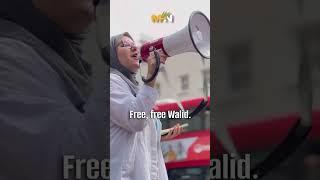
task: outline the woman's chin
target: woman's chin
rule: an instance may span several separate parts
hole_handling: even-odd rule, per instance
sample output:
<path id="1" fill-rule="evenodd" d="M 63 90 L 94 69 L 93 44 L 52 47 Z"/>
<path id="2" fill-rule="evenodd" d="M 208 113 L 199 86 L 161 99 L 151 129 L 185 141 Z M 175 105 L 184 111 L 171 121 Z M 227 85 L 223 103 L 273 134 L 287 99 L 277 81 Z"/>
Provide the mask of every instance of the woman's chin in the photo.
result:
<path id="1" fill-rule="evenodd" d="M 133 66 L 138 70 L 140 66 L 138 60 L 136 63 L 135 62 Z"/>
<path id="2" fill-rule="evenodd" d="M 131 69 L 131 72 L 136 73 L 137 73 L 139 69 L 139 65 L 136 66 L 135 64 Z"/>

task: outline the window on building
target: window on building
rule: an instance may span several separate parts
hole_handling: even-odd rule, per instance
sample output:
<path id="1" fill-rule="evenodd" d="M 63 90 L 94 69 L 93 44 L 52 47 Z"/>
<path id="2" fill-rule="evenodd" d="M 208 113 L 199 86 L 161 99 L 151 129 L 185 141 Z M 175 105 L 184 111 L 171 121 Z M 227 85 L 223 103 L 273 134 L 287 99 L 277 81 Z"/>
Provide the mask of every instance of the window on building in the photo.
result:
<path id="1" fill-rule="evenodd" d="M 184 91 L 189 89 L 189 75 L 185 74 L 185 75 L 180 76 L 181 86 L 181 90 Z"/>
<path id="2" fill-rule="evenodd" d="M 234 45 L 228 49 L 227 50 L 228 65 L 229 65 L 230 74 L 229 78 L 230 82 L 230 86 L 233 92 L 234 91 L 238 91 L 238 90 L 250 88 L 250 87 L 252 83 L 252 76 L 251 71 L 252 69 L 251 64 L 252 66 L 250 54 L 251 53 L 250 44 L 246 42 L 247 43 L 242 43 Z"/>

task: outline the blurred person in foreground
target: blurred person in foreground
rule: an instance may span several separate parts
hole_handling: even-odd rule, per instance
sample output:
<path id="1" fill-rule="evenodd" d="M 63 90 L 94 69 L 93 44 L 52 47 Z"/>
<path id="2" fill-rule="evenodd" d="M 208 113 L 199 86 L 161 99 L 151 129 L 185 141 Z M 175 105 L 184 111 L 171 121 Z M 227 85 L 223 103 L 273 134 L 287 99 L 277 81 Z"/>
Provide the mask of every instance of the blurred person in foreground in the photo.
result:
<path id="1" fill-rule="evenodd" d="M 143 84 L 140 88 L 135 78 L 136 73 L 139 69 L 138 50 L 131 36 L 127 32 L 119 35 L 111 37 L 110 48 L 110 139 L 110 176 L 112 180 L 168 180 L 168 177 L 161 149 L 160 140 L 166 140 L 174 138 L 182 132 L 183 128 L 178 124 L 172 128 L 166 137 L 161 137 L 161 132 L 162 126 L 159 119 L 143 118 L 129 118 L 129 111 L 138 112 L 144 112 L 148 115 L 154 106 L 158 96 L 158 91 L 154 88 L 156 80 Z M 148 60 L 148 73 L 147 78 L 151 77 L 155 69 L 155 58 L 154 53 L 150 53 Z M 167 58 L 163 52 L 159 52 L 160 57 L 160 61 L 164 64 Z"/>
<path id="2" fill-rule="evenodd" d="M 103 114 L 94 108 L 102 105 L 93 104 L 91 108 L 86 106 L 92 94 L 90 81 L 91 73 L 91 65 L 82 59 L 80 47 L 81 39 L 79 35 L 87 31 L 88 27 L 95 20 L 95 5 L 93 0 L 3 0 L 0 4 L 0 109 L 0 179 L 21 179 L 40 180 L 63 179 L 63 155 L 73 155 L 77 158 L 88 158 L 103 159 L 105 155 L 105 129 L 101 128 L 103 124 L 103 116 L 99 119 L 94 118 Z M 97 116 L 91 117 L 94 113 Z"/>

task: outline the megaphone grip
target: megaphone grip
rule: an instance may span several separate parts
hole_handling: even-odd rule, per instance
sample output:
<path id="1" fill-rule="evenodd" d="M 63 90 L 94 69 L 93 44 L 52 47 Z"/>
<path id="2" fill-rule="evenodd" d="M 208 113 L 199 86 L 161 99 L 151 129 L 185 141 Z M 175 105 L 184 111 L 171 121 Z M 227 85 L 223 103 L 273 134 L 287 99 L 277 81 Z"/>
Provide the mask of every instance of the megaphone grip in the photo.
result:
<path id="1" fill-rule="evenodd" d="M 156 66 L 155 70 L 153 74 L 150 78 L 146 79 L 143 77 L 142 76 L 142 80 L 144 83 L 148 83 L 154 80 L 156 77 L 159 71 L 160 67 L 160 62 L 161 64 L 160 60 L 160 56 L 159 54 L 156 50 L 154 51 L 153 51 L 155 55 L 156 62 Z"/>

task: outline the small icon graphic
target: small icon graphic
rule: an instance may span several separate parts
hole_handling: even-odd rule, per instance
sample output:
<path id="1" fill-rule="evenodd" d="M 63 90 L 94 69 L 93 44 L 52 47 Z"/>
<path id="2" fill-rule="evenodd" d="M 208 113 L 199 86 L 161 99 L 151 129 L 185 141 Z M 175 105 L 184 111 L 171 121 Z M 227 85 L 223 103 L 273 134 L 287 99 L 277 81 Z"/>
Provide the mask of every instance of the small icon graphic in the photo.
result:
<path id="1" fill-rule="evenodd" d="M 156 15 L 155 14 L 151 16 L 151 19 L 153 23 L 173 23 L 174 21 L 174 16 L 171 12 L 165 11 L 163 13 Z"/>

